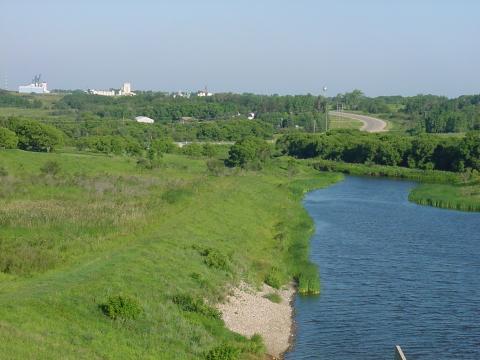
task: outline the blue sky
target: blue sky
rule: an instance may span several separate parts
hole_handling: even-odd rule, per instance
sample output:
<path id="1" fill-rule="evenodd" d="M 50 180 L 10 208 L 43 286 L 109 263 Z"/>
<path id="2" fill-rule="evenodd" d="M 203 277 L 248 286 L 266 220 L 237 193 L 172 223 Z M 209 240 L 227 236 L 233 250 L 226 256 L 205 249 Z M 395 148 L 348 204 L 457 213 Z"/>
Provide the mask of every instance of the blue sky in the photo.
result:
<path id="1" fill-rule="evenodd" d="M 286 94 L 319 93 L 325 84 L 330 95 L 358 88 L 371 96 L 381 95 L 430 93 L 451 96 L 480 92 L 480 0 L 405 0 L 401 1 L 359 0 L 314 1 L 250 0 L 243 1 L 211 0 L 158 1 L 148 0 L 125 1 L 101 0 L 66 1 L 54 0 L 0 0 L 0 80 L 3 88 L 6 73 L 9 88 L 14 89 L 20 84 L 28 83 L 35 73 L 42 73 L 51 88 L 102 88 L 119 87 L 123 81 L 131 81 L 134 88 L 158 90 L 196 90 L 206 85 L 214 92 L 224 91 Z"/>

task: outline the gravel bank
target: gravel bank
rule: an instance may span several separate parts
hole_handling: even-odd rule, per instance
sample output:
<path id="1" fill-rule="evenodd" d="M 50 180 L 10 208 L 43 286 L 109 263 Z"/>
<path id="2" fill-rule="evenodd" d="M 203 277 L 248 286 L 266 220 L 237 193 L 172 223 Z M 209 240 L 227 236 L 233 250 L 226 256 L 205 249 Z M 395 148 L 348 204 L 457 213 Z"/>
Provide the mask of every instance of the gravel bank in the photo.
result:
<path id="1" fill-rule="evenodd" d="M 292 338 L 293 316 L 293 311 L 292 302 L 295 291 L 293 286 L 286 287 L 285 289 L 277 290 L 265 284 L 260 292 L 245 284 L 243 282 L 238 288 L 234 288 L 231 295 L 227 297 L 227 301 L 217 307 L 222 313 L 223 319 L 227 327 L 233 331 L 249 337 L 256 333 L 260 334 L 264 340 L 267 349 L 267 353 L 275 358 L 281 358 L 282 354 L 289 348 Z M 264 296 L 270 293 L 278 293 L 281 298 L 281 302 L 277 304 L 264 297 Z"/>

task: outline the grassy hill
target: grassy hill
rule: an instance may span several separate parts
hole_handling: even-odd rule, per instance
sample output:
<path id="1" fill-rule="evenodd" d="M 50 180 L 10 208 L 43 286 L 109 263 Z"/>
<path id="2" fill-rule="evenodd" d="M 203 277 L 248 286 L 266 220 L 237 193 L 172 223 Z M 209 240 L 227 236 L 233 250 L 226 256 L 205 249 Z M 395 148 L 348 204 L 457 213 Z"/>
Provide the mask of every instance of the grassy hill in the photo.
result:
<path id="1" fill-rule="evenodd" d="M 204 357 L 213 349 L 234 348 L 242 353 L 242 358 L 260 358 L 263 350 L 257 338 L 250 340 L 228 331 L 210 306 L 225 297 L 228 286 L 242 280 L 258 285 L 267 277 L 276 276 L 282 283 L 308 268 L 308 244 L 312 223 L 299 201 L 304 189 L 329 185 L 340 178 L 335 174 L 322 174 L 301 165 L 293 170 L 280 160 L 261 172 L 225 171 L 219 177 L 208 173 L 205 159 L 194 159 L 176 155 L 165 156 L 159 169 L 142 171 L 132 158 L 70 153 L 45 154 L 16 151 L 0 151 L 0 165 L 3 169 L 0 181 L 0 335 L 0 358 L 11 359 L 100 358 L 104 359 L 133 358 L 191 359 Z M 111 319 L 102 312 L 102 306 L 113 296 L 135 299 L 142 311 L 136 319 Z"/>

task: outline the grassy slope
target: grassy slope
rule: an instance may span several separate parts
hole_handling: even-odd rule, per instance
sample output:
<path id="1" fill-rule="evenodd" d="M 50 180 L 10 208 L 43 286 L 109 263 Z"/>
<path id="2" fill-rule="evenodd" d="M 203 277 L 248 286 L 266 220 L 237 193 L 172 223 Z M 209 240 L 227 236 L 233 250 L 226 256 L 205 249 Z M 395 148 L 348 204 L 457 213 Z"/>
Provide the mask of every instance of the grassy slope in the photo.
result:
<path id="1" fill-rule="evenodd" d="M 11 174 L 2 179 L 0 234 L 1 260 L 10 257 L 11 263 L 28 261 L 29 257 L 37 258 L 31 267 L 10 267 L 10 274 L 0 273 L 0 358 L 18 359 L 29 358 L 147 358 L 184 359 L 197 358 L 207 350 L 225 341 L 235 344 L 246 344 L 247 340 L 226 330 L 220 322 L 192 313 L 184 313 L 170 300 L 173 294 L 188 293 L 215 302 L 224 296 L 226 285 L 242 279 L 259 284 L 274 265 L 292 273 L 297 265 L 289 253 L 292 247 L 298 249 L 306 261 L 309 230 L 312 224 L 299 200 L 302 189 L 327 185 L 339 179 L 338 175 L 330 174 L 319 175 L 304 167 L 294 178 L 288 177 L 288 171 L 275 167 L 260 173 L 251 172 L 219 177 L 207 176 L 204 161 L 175 156 L 167 156 L 161 169 L 140 173 L 132 159 L 87 155 L 26 153 L 19 151 L 1 151 L 0 162 Z M 109 320 L 97 308 L 109 295 L 120 293 L 137 297 L 146 311 L 138 321 L 122 323 Z M 234 271 L 228 272 L 207 267 L 195 246 L 201 248 L 212 247 L 229 256 Z M 57 160 L 62 165 L 62 177 L 39 177 L 39 168 L 48 160 Z"/>

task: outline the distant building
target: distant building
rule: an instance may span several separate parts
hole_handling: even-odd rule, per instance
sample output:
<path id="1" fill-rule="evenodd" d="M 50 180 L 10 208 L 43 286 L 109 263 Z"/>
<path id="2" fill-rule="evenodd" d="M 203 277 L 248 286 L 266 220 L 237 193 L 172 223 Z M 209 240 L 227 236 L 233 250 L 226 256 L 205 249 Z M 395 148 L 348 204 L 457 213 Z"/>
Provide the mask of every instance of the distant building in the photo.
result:
<path id="1" fill-rule="evenodd" d="M 153 124 L 154 122 L 154 120 L 148 117 L 144 116 L 139 116 L 135 117 L 135 120 L 140 123 L 144 123 Z"/>
<path id="2" fill-rule="evenodd" d="M 106 96 L 115 96 L 115 91 L 113 90 L 101 90 L 90 89 L 89 88 L 88 93 L 95 95 Z"/>
<path id="3" fill-rule="evenodd" d="M 198 91 L 196 95 L 199 97 L 206 97 L 213 96 L 213 93 L 208 92 L 208 90 L 206 86 L 204 90 L 202 90 Z"/>
<path id="4" fill-rule="evenodd" d="M 127 82 L 125 83 L 124 83 L 118 94 L 120 96 L 132 96 L 136 95 L 135 93 L 131 91 L 131 84 Z"/>
<path id="5" fill-rule="evenodd" d="M 101 90 L 89 89 L 87 92 L 90 94 L 104 96 L 132 96 L 136 95 L 135 93 L 131 91 L 131 84 L 127 82 L 123 84 L 122 88 L 117 92 L 116 91 L 111 89 L 109 90 Z"/>
<path id="6" fill-rule="evenodd" d="M 172 95 L 174 97 L 172 98 L 182 97 L 186 98 L 190 98 L 191 95 L 190 92 L 186 91 L 188 92 L 177 91 L 179 92 L 177 92 Z"/>
<path id="7" fill-rule="evenodd" d="M 32 81 L 32 83 L 28 85 L 20 86 L 19 87 L 19 93 L 29 93 L 46 94 L 50 92 L 47 88 L 47 84 L 46 82 L 42 82 L 40 81 L 41 77 L 41 75 L 36 75 Z"/>

